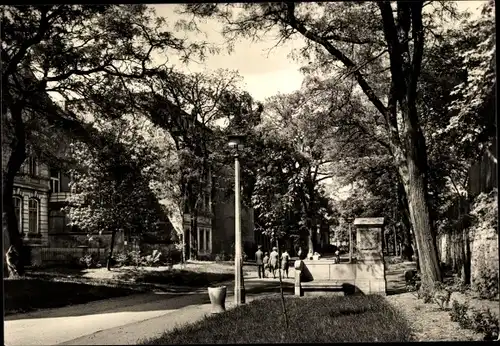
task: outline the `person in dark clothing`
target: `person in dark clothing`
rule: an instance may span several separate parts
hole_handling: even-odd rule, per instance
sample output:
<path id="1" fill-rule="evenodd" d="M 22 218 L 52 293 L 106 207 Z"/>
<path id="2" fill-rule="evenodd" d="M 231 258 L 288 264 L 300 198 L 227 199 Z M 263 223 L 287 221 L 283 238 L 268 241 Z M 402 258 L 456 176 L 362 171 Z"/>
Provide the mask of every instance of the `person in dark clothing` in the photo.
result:
<path id="1" fill-rule="evenodd" d="M 266 276 L 265 273 L 263 258 L 264 254 L 262 250 L 262 246 L 260 245 L 259 244 L 257 252 L 255 254 L 255 258 L 258 271 L 258 277 L 261 278 Z"/>

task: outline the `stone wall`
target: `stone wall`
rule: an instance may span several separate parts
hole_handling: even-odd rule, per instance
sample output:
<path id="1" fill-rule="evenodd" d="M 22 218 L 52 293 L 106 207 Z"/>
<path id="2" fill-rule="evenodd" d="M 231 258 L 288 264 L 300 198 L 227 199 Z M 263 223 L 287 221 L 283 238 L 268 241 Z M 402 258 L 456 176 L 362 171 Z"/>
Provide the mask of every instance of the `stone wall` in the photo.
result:
<path id="1" fill-rule="evenodd" d="M 498 280 L 499 266 L 498 234 L 494 228 L 479 228 L 471 233 L 471 288 L 477 292 L 481 291 L 481 287 L 485 275 L 491 280 Z"/>

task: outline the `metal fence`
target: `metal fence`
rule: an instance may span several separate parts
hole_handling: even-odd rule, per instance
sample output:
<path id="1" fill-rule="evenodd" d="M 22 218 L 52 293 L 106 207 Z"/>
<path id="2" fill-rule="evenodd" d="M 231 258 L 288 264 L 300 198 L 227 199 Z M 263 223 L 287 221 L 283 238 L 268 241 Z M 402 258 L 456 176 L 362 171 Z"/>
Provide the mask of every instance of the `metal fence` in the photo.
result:
<path id="1" fill-rule="evenodd" d="M 101 261 L 105 260 L 106 252 L 106 248 L 90 248 L 86 247 L 64 248 L 53 248 L 44 247 L 40 248 L 32 248 L 31 253 L 32 262 L 39 264 L 47 264 L 64 263 L 68 264 L 72 263 L 76 263 L 84 256 L 88 254 L 92 254 L 95 259 Z"/>

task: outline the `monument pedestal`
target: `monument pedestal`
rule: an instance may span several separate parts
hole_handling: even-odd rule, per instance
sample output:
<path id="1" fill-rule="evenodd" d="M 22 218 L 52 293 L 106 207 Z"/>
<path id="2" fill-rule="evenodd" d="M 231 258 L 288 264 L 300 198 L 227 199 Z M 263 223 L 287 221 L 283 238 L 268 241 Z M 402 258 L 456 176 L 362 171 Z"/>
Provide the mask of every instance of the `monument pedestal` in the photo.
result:
<path id="1" fill-rule="evenodd" d="M 357 253 L 358 261 L 356 265 L 356 280 L 355 285 L 360 291 L 366 294 L 375 294 L 386 295 L 385 267 L 383 259 L 382 238 L 382 233 L 384 222 L 384 218 L 355 218 L 354 223 L 357 230 Z"/>

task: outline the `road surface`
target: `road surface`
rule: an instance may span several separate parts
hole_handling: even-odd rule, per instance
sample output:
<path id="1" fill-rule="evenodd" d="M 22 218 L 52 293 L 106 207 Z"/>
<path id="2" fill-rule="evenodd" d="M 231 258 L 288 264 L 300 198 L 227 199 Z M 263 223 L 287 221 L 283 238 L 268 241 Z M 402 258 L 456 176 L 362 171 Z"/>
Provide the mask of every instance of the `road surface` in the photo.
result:
<path id="1" fill-rule="evenodd" d="M 201 318 L 210 311 L 209 297 L 205 288 L 188 294 L 182 295 L 161 292 L 140 294 L 124 297 L 115 298 L 55 309 L 46 309 L 29 313 L 6 316 L 4 324 L 5 346 L 30 345 L 45 345 L 68 344 L 76 345 L 101 344 L 135 344 L 140 339 L 160 335 L 166 330 Z M 245 286 L 247 292 L 248 302 L 264 294 L 279 292 L 279 281 L 271 279 L 266 280 L 246 279 Z M 225 303 L 230 306 L 232 302 L 232 286 L 228 284 L 228 296 Z M 287 291 L 291 293 L 291 287 Z"/>

